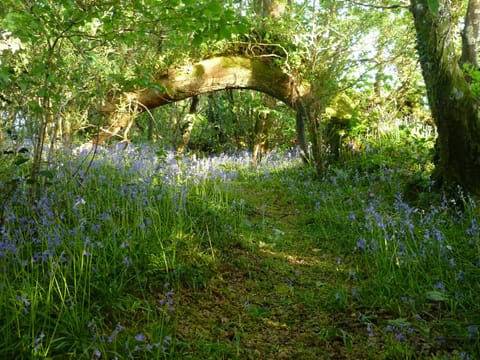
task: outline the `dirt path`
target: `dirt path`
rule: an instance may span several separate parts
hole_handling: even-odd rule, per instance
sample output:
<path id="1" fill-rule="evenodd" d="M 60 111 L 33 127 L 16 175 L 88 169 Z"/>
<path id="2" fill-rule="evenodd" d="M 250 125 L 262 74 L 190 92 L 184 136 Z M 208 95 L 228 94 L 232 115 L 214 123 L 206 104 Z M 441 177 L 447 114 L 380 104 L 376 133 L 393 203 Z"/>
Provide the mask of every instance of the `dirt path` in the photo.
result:
<path id="1" fill-rule="evenodd" d="M 340 359 L 351 358 L 351 345 L 356 341 L 349 335 L 356 326 L 360 332 L 366 332 L 362 327 L 355 325 L 355 314 L 336 315 L 334 310 L 336 306 L 335 290 L 340 280 L 337 258 L 314 246 L 319 240 L 308 238 L 304 231 L 306 225 L 295 204 L 289 203 L 279 195 L 268 190 L 261 193 L 246 194 L 246 202 L 252 210 L 247 218 L 251 223 L 251 236 L 244 242 L 252 245 L 235 247 L 225 254 L 214 276 L 205 287 L 195 290 L 183 289 L 179 295 L 177 334 L 184 358 L 199 359 L 315 359 Z"/>

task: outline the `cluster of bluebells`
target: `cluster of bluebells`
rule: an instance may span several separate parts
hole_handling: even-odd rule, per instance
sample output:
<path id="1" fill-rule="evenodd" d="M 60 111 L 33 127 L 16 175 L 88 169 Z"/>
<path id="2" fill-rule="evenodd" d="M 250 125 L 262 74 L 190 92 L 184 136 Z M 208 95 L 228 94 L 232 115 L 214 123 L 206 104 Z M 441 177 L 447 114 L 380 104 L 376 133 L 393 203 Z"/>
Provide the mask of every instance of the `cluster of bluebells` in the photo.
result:
<path id="1" fill-rule="evenodd" d="M 159 301 L 160 305 L 166 307 L 169 312 L 173 312 L 175 311 L 174 300 L 174 291 L 171 289 L 170 289 L 166 291 L 163 298 Z M 167 283 L 163 286 L 166 288 L 169 288 L 171 284 Z"/>
<path id="2" fill-rule="evenodd" d="M 39 350 L 41 348 L 44 337 L 45 339 L 45 335 L 42 331 L 34 341 L 34 350 Z"/>
<path id="3" fill-rule="evenodd" d="M 452 269 L 456 267 L 454 246 L 449 241 L 444 233 L 445 219 L 442 215 L 445 209 L 443 204 L 441 209 L 433 207 L 427 212 L 423 212 L 403 201 L 401 195 L 398 195 L 391 210 L 382 208 L 378 200 L 372 199 L 365 209 L 364 221 L 359 226 L 363 235 L 358 239 L 354 248 L 355 252 L 363 252 L 369 254 L 387 254 L 396 261 L 397 266 L 420 262 L 429 259 L 440 259 Z M 467 234 L 477 234 L 476 223 L 473 218 L 471 228 L 467 230 Z M 469 245 L 478 244 L 478 236 L 469 236 Z M 457 277 L 462 278 L 462 270 L 458 269 Z M 354 219 L 356 215 L 351 215 L 348 219 Z"/>
<path id="4" fill-rule="evenodd" d="M 135 340 L 133 343 L 133 349 L 131 349 L 131 344 L 127 341 L 125 348 L 127 350 L 133 350 L 133 352 L 149 352 L 155 349 L 160 349 L 164 353 L 166 353 L 171 345 L 172 341 L 171 336 L 167 335 L 160 341 L 156 342 L 152 344 L 143 333 L 139 333 L 135 336 Z"/>
<path id="5" fill-rule="evenodd" d="M 159 349 L 164 353 L 167 352 L 171 344 L 172 340 L 171 336 L 167 335 L 162 338 L 161 341 L 153 342 L 153 343 L 141 332 L 137 333 L 134 337 L 130 337 L 126 334 L 124 326 L 119 322 L 110 334 L 111 335 L 97 335 L 98 330 L 94 322 L 90 321 L 88 325 L 92 335 L 92 342 L 98 342 L 103 345 L 93 349 L 92 358 L 99 359 L 103 357 L 108 358 L 107 354 L 102 354 L 102 351 L 108 351 L 108 344 L 116 344 L 114 348 L 117 348 L 119 343 L 123 344 L 125 351 L 131 355 L 129 356 L 134 356 L 134 353 L 143 352 L 151 352 L 152 350 Z M 35 341 L 40 343 L 44 336 L 43 334 Z M 124 333 L 122 337 L 118 336 L 123 332 Z"/>
<path id="6" fill-rule="evenodd" d="M 477 288 L 477 282 L 472 282 L 475 273 L 480 273 L 480 258 L 477 253 L 480 246 L 480 229 L 475 201 L 461 194 L 462 206 L 457 206 L 454 200 L 444 197 L 442 202 L 424 209 L 413 206 L 402 197 L 403 189 L 397 171 L 385 167 L 380 171 L 365 173 L 349 168 L 337 169 L 333 168 L 326 172 L 321 187 L 309 183 L 308 179 L 293 184 L 306 193 L 306 201 L 316 212 L 337 214 L 344 211 L 344 223 L 351 227 L 350 234 L 357 233 L 356 237 L 350 237 L 344 241 L 356 254 L 365 255 L 369 268 L 376 269 L 384 275 L 391 271 L 391 277 L 402 276 L 391 283 L 408 285 L 404 275 L 410 274 L 416 288 L 407 296 L 402 299 L 410 309 L 414 309 L 420 305 L 414 299 L 427 297 L 429 301 L 441 301 L 452 300 L 465 301 L 464 306 L 472 306 L 472 289 Z M 385 329 L 399 342 L 404 342 L 414 331 L 411 326 L 391 325 Z M 471 327 L 464 338 L 477 338 L 475 327 Z M 333 294 L 338 303 L 345 298 L 345 292 L 339 291 Z M 391 200 L 383 199 L 382 194 L 388 196 L 389 192 L 399 194 Z M 358 209 L 358 204 L 363 204 L 363 211 L 351 212 L 351 209 Z M 369 336 L 373 337 L 372 325 L 367 325 Z M 373 191 L 376 187 L 380 189 L 389 189 L 384 192 Z M 344 199 L 343 203 L 338 203 L 338 198 Z"/>
<path id="7" fill-rule="evenodd" d="M 21 182 L 7 203 L 1 204 L 3 216 L 0 226 L 0 284 L 13 284 L 13 279 L 25 279 L 14 274 L 36 274 L 37 278 L 30 280 L 36 284 L 32 291 L 39 291 L 61 277 L 63 286 L 70 287 L 92 279 L 88 272 L 102 272 L 102 266 L 122 266 L 127 272 L 138 263 L 139 238 L 143 240 L 153 223 L 151 215 L 147 210 L 157 206 L 161 218 L 174 219 L 178 212 L 185 208 L 191 185 L 202 184 L 206 181 L 217 181 L 225 186 L 236 179 L 241 169 L 251 168 L 251 159 L 248 153 L 201 158 L 183 156 L 180 160 L 171 152 L 164 152 L 160 157 L 155 148 L 145 146 L 131 146 L 126 149 L 104 148 L 91 149 L 84 147 L 75 149 L 67 157 L 64 151 L 48 169 L 53 175 L 49 185 L 43 188 L 33 203 L 27 185 Z M 43 302 L 44 298 L 29 292 L 18 294 L 18 289 L 11 288 L 19 312 L 28 321 L 34 318 L 27 315 L 34 310 L 47 312 L 52 301 Z M 300 161 L 299 152 L 282 154 L 273 153 L 264 159 L 258 167 L 258 173 L 268 174 Z M 174 293 L 169 287 L 159 303 L 169 312 L 174 311 Z M 135 347 L 141 347 L 146 350 L 153 346 L 168 348 L 169 338 L 152 345 L 138 336 Z M 103 343 L 113 342 L 124 327 L 119 323 L 112 333 L 95 339 Z M 76 300 L 66 298 L 63 304 L 68 311 L 76 310 Z M 35 348 L 39 348 L 45 335 L 43 333 L 31 342 Z M 115 259 L 115 264 L 101 264 L 99 258 L 103 253 L 103 258 Z M 102 346 L 93 353 L 94 358 L 101 357 Z M 78 289 L 58 289 L 77 294 Z M 38 299 L 33 310 L 30 303 L 33 298 Z M 170 211 L 172 216 L 163 216 L 166 211 Z M 92 336 L 98 333 L 92 326 Z M 72 276 L 76 276 L 76 281 L 70 281 Z M 77 309 L 84 309 L 83 305 Z"/>
<path id="8" fill-rule="evenodd" d="M 0 227 L 0 258 L 2 267 L 5 272 L 12 262 L 18 265 L 52 262 L 62 264 L 71 260 L 64 250 L 64 245 L 72 245 L 79 237 L 83 243 L 82 253 L 87 257 L 92 253 L 92 249 L 101 245 L 100 237 L 102 230 L 112 232 L 116 220 L 126 216 L 125 204 L 141 209 L 153 202 L 157 202 L 167 195 L 167 191 L 172 194 L 173 201 L 178 204 L 177 210 L 183 207 L 188 190 L 186 184 L 203 181 L 202 179 L 217 179 L 226 183 L 236 178 L 236 167 L 250 165 L 248 154 L 212 157 L 201 159 L 184 158 L 178 161 L 172 152 L 167 152 L 164 158 L 159 157 L 151 147 L 130 147 L 126 149 L 109 150 L 102 148 L 96 149 L 94 158 L 91 150 L 82 150 L 74 151 L 78 159 L 66 158 L 52 165 L 52 170 L 55 175 L 52 185 L 44 189 L 40 197 L 32 204 L 25 188 L 19 187 L 9 203 L 4 209 L 5 221 Z M 113 192 L 119 200 L 117 204 L 105 204 L 109 208 L 97 209 L 98 203 L 90 201 L 81 191 Z M 65 185 L 72 182 L 81 185 L 65 193 Z M 118 184 L 112 181 L 112 176 L 121 177 L 123 181 Z M 227 164 L 234 165 L 231 171 L 225 170 Z M 129 264 L 129 260 L 126 256 L 124 264 Z M 65 244 L 64 239 L 69 239 L 70 244 Z M 112 166 L 119 174 L 112 173 Z M 143 221 L 139 226 L 146 226 Z"/>
<path id="9" fill-rule="evenodd" d="M 162 353 L 166 353 L 169 349 L 171 345 L 172 341 L 172 337 L 168 335 L 163 337 L 161 340 L 152 344 L 144 334 L 140 332 L 135 335 L 133 339 L 129 339 L 125 340 L 124 350 L 128 355 L 129 359 L 131 357 L 139 356 L 136 354 L 141 353 L 148 354 L 155 350 L 158 351 L 159 349 Z M 108 350 L 106 350 L 103 346 L 101 351 L 99 348 L 94 348 L 92 352 L 92 359 L 101 359 L 103 355 L 103 357 L 108 359 Z M 112 338 L 113 334 L 108 339 L 109 344 L 115 340 Z M 106 353 L 102 355 L 102 350 L 106 351 Z M 102 342 L 105 343 L 105 339 L 102 339 Z M 118 357 L 113 358 L 118 360 Z M 152 357 L 152 354 L 148 355 Z"/>
<path id="10" fill-rule="evenodd" d="M 410 335 L 411 336 L 415 332 L 414 328 L 409 325 L 387 325 L 385 329 L 386 333 L 392 334 L 395 339 L 401 342 L 406 341 Z"/>

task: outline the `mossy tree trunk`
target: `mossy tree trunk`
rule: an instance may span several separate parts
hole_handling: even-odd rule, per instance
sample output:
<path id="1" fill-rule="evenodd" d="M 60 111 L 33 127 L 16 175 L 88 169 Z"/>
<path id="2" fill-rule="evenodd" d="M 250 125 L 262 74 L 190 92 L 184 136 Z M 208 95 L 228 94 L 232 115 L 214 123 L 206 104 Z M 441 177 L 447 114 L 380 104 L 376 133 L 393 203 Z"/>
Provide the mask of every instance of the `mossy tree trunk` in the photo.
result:
<path id="1" fill-rule="evenodd" d="M 308 87 L 303 87 L 296 85 L 296 81 L 276 66 L 267 61 L 239 56 L 222 56 L 204 60 L 189 66 L 171 69 L 155 79 L 154 86 L 125 93 L 110 99 L 100 107 L 100 111 L 108 117 L 107 124 L 93 141 L 100 144 L 119 133 L 123 129 L 128 129 L 131 125 L 135 115 L 140 112 L 167 104 L 203 94 L 228 89 L 251 89 L 267 94 L 283 102 L 297 110 L 299 101 L 308 91 Z M 299 145 L 306 154 L 307 149 L 304 133 L 297 133 Z M 304 116 L 297 116 L 297 131 L 303 131 L 304 126 L 298 122 L 304 121 Z"/>
<path id="2" fill-rule="evenodd" d="M 438 130 L 436 176 L 440 184 L 449 183 L 456 183 L 476 194 L 480 194 L 480 125 L 479 102 L 471 90 L 468 76 L 463 69 L 460 59 L 455 56 L 457 52 L 454 35 L 458 20 L 454 15 L 454 8 L 459 6 L 458 1 L 442 0 L 435 1 L 427 0 L 411 0 L 411 11 L 413 15 L 417 36 L 417 46 L 428 96 L 429 104 Z M 478 11 L 478 0 L 474 0 L 469 3 L 477 6 Z"/>

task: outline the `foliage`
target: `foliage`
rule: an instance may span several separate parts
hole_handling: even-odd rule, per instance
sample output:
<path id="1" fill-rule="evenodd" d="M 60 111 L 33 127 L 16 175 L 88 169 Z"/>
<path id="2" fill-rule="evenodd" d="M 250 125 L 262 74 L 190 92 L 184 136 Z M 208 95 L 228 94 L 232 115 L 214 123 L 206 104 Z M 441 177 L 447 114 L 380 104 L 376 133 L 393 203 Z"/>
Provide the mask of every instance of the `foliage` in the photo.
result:
<path id="1" fill-rule="evenodd" d="M 52 170 L 55 175 L 54 181 L 34 204 L 28 206 L 30 199 L 23 185 L 18 187 L 7 204 L 2 203 L 5 221 L 1 228 L 1 283 L 4 290 L 0 298 L 0 316 L 2 320 L 2 357 L 15 357 L 19 358 L 62 356 L 87 358 L 116 356 L 120 353 L 146 357 L 165 357 L 169 353 L 172 339 L 169 327 L 174 309 L 174 279 L 179 280 L 181 263 L 188 259 L 190 266 L 206 266 L 209 257 L 211 241 L 217 243 L 234 229 L 234 223 L 226 213 L 204 205 L 206 195 L 199 172 L 193 179 L 170 158 L 163 160 L 155 155 L 141 151 L 133 153 L 103 153 L 93 160 L 88 153 L 81 153 L 77 160 L 64 158 Z M 215 194 L 215 206 L 221 206 L 222 199 Z"/>
<path id="2" fill-rule="evenodd" d="M 196 59 L 233 51 L 272 59 L 301 82 L 311 83 L 313 87 L 314 110 L 320 118 L 334 96 L 346 88 L 363 87 L 355 97 L 372 85 L 371 72 L 385 64 L 398 70 L 399 78 L 389 94 L 400 97 L 406 92 L 393 90 L 408 87 L 412 79 L 411 63 L 414 56 L 411 44 L 411 28 L 403 12 L 396 10 L 389 13 L 365 8 L 356 4 L 341 4 L 334 2 L 290 4 L 280 16 L 270 18 L 260 3 L 247 1 L 240 6 L 235 2 L 220 2 L 216 0 L 205 0 L 201 2 L 169 0 L 160 3 L 156 1 L 109 2 L 97 2 L 83 6 L 67 1 L 56 2 L 48 1 L 41 7 L 36 3 L 30 8 L 27 3 L 6 2 L 4 8 L 5 16 L 1 26 L 2 36 L 7 37 L 10 45 L 1 53 L 4 60 L 0 66 L 2 94 L 11 94 L 1 121 L 17 116 L 25 121 L 29 138 L 49 134 L 52 141 L 61 138 L 67 143 L 90 136 L 97 132 L 103 121 L 95 109 L 111 94 L 134 87 L 156 87 L 152 80 L 167 67 L 178 66 Z M 241 127 L 226 133 L 236 132 L 243 138 L 248 137 L 249 126 Z M 167 142 L 175 143 L 179 122 L 170 125 L 174 130 Z M 365 38 L 378 38 L 376 48 L 364 46 Z M 248 111 L 246 116 L 253 117 L 245 122 L 255 122 L 255 111 Z M 391 23 L 399 24 L 399 31 L 392 32 Z M 375 52 L 382 53 L 383 58 L 376 58 Z M 251 106 L 256 107 L 254 99 Z"/>
<path id="3" fill-rule="evenodd" d="M 411 22 L 402 6 L 386 11 L 376 8 L 385 2 L 370 1 L 371 8 L 357 2 L 322 1 L 291 2 L 281 15 L 272 17 L 255 1 L 184 0 L 100 1 L 4 1 L 0 10 L 0 135 L 32 139 L 34 154 L 7 148 L 0 155 L 0 358 L 195 358 L 472 358 L 480 352 L 478 292 L 480 235 L 477 202 L 457 188 L 454 197 L 437 192 L 431 177 L 435 130 L 426 123 L 425 95 L 415 59 Z M 342 127 L 331 130 L 343 163 L 326 163 L 321 177 L 304 164 L 293 149 L 294 115 L 284 107 L 258 94 L 233 91 L 202 98 L 187 157 L 176 158 L 167 149 L 177 146 L 188 104 L 184 102 L 143 115 L 135 132 L 138 143 L 157 138 L 156 144 L 102 148 L 77 147 L 74 142 L 86 140 L 103 121 L 95 109 L 107 98 L 126 89 L 156 86 L 153 79 L 165 70 L 201 58 L 234 51 L 273 61 L 301 83 L 311 84 L 311 98 L 303 100 L 311 122 L 312 143 L 328 155 L 325 137 L 329 132 L 327 118 L 338 118 Z M 274 150 L 253 166 L 248 152 L 233 152 L 254 146 L 259 118 L 266 121 L 266 139 Z M 42 146 L 43 139 L 63 139 L 68 147 Z M 34 199 L 28 193 L 32 181 L 43 185 Z M 467 68 L 476 95 L 478 73 Z M 435 13 L 441 3 L 429 0 L 430 9 Z M 33 179 L 32 162 L 40 179 Z"/>
<path id="4" fill-rule="evenodd" d="M 479 70 L 472 67 L 467 64 L 464 64 L 464 71 L 467 73 L 471 80 L 470 83 L 470 87 L 472 94 L 476 99 L 480 99 L 480 72 Z"/>
<path id="5" fill-rule="evenodd" d="M 349 358 L 399 358 L 419 356 L 432 359 L 453 356 L 473 357 L 478 351 L 478 271 L 479 223 L 476 201 L 459 192 L 454 199 L 434 193 L 432 184 L 421 187 L 415 197 L 408 194 L 408 182 L 420 168 L 423 174 L 431 170 L 428 153 L 433 145 L 433 134 L 421 124 L 404 123 L 384 132 L 362 136 L 365 150 L 351 155 L 343 166 L 330 166 L 320 182 L 311 168 L 304 167 L 297 153 L 273 152 L 254 168 L 245 154 L 176 160 L 171 152 L 157 155 L 154 146 L 130 147 L 127 151 L 111 149 L 75 149 L 72 154 L 60 153 L 51 170 L 55 179 L 33 205 L 22 182 L 4 207 L 4 224 L 0 228 L 0 277 L 1 357 L 40 358 L 228 358 L 268 357 L 281 351 L 286 357 L 312 359 L 325 355 Z"/>
<path id="6" fill-rule="evenodd" d="M 27 176 L 25 166 L 29 162 L 28 151 L 26 148 L 14 149 L 5 147 L 4 144 L 0 143 L 2 149 L 0 153 L 0 227 L 5 223 L 5 210 L 9 202 L 15 194 L 15 190 L 26 180 Z"/>

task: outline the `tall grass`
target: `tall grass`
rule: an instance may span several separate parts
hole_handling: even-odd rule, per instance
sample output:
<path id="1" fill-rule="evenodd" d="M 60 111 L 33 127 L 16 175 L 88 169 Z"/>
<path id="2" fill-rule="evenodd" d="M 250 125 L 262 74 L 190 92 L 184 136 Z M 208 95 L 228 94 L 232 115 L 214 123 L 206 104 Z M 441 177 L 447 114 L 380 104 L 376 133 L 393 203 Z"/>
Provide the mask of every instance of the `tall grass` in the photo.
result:
<path id="1" fill-rule="evenodd" d="M 317 247 L 328 249 L 338 257 L 339 269 L 343 268 L 348 281 L 331 288 L 332 309 L 344 311 L 348 308 L 358 311 L 368 332 L 369 342 L 383 348 L 383 353 L 371 356 L 383 358 L 454 358 L 475 358 L 479 352 L 480 306 L 478 300 L 480 289 L 480 240 L 479 213 L 476 201 L 458 189 L 448 195 L 435 192 L 433 183 L 429 176 L 433 166 L 430 162 L 434 133 L 427 128 L 413 128 L 408 123 L 384 133 L 364 140 L 365 152 L 351 155 L 343 165 L 330 167 L 320 183 L 304 177 L 285 180 L 292 183 L 288 186 L 295 190 L 299 202 L 305 205 L 307 231 Z"/>
<path id="2" fill-rule="evenodd" d="M 472 358 L 480 351 L 480 306 L 477 299 L 480 289 L 480 231 L 477 202 L 458 189 L 454 197 L 436 193 L 429 177 L 432 134 L 407 124 L 385 133 L 363 138 L 363 152 L 344 154 L 345 163 L 329 166 L 322 179 L 302 165 L 297 153 L 271 153 L 259 166 L 252 166 L 247 154 L 198 159 L 193 156 L 177 160 L 169 152 L 156 152 L 153 147 L 139 146 L 123 151 L 101 149 L 98 153 L 58 154 L 56 163 L 48 170 L 43 195 L 32 204 L 21 176 L 14 193 L 1 203 L 0 252 L 0 358 L 22 359 L 39 358 L 147 358 L 182 358 L 181 347 L 176 346 L 176 310 L 179 289 L 201 290 L 218 268 L 217 257 L 237 244 L 255 249 L 255 243 L 244 243 L 262 235 L 262 227 L 252 227 L 249 206 L 244 197 L 245 193 L 275 192 L 286 203 L 296 208 L 305 248 L 319 249 L 334 263 L 338 274 L 325 286 L 326 310 L 335 315 L 357 313 L 364 332 L 348 335 L 360 337 L 372 358 Z M 320 333 L 328 340 L 330 330 Z"/>
<path id="3" fill-rule="evenodd" d="M 102 151 L 94 157 L 90 152 L 73 157 L 59 154 L 56 164 L 49 170 L 53 177 L 40 198 L 31 204 L 26 186 L 19 186 L 4 208 L 4 220 L 0 230 L 0 278 L 1 358 L 57 357 L 61 358 L 168 357 L 173 331 L 169 324 L 174 320 L 175 294 L 173 281 L 181 275 L 182 261 L 188 258 L 192 267 L 196 262 L 202 265 L 213 254 L 210 248 L 224 232 L 233 232 L 235 223 L 225 209 L 226 200 L 223 193 L 218 191 L 218 182 L 224 184 L 233 175 L 214 168 L 207 162 L 178 163 L 171 155 L 158 156 L 152 149 L 138 148 L 131 151 Z"/>

